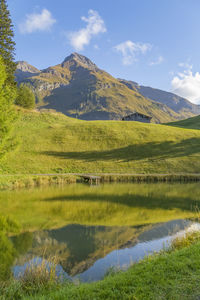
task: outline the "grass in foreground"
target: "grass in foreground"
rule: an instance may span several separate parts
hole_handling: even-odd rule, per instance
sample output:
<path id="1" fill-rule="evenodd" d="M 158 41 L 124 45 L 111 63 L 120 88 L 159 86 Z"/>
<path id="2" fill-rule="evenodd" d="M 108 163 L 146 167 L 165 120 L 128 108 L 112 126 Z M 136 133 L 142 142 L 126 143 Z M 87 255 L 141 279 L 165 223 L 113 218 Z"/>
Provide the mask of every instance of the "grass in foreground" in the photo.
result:
<path id="1" fill-rule="evenodd" d="M 58 288 L 61 288 L 62 285 L 67 284 L 67 280 L 60 281 L 56 274 L 56 257 L 52 257 L 47 260 L 44 260 L 27 265 L 26 269 L 25 269 L 23 274 L 20 274 L 19 278 L 15 280 L 11 278 L 10 280 L 2 282 L 0 280 L 0 299 L 22 299 L 24 295 L 28 295 L 40 293 L 42 290 L 46 291 Z"/>
<path id="2" fill-rule="evenodd" d="M 87 284 L 82 284 L 78 286 L 69 283 L 62 286 L 48 286 L 35 294 L 33 287 L 27 293 L 19 282 L 13 282 L 11 286 L 6 288 L 2 288 L 0 299 L 3 300 L 17 299 L 42 300 L 59 300 L 68 299 L 73 300 L 115 299 L 156 299 L 182 300 L 187 299 L 199 299 L 200 293 L 200 234 L 195 233 L 191 236 L 186 236 L 182 241 L 181 245 L 179 240 L 179 246 L 174 245 L 170 251 L 148 257 L 139 263 L 135 264 L 126 272 L 121 272 L 107 276 L 104 280 L 95 283 Z"/>
<path id="3" fill-rule="evenodd" d="M 23 112 L 19 112 L 21 115 L 15 126 L 14 135 L 19 142 L 18 147 L 14 152 L 8 154 L 6 158 L 0 163 L 0 174 L 25 174 L 72 173 L 76 172 L 81 173 L 150 173 L 199 173 L 200 167 L 200 131 L 180 128 L 165 125 L 147 124 L 136 122 L 108 121 L 84 121 L 73 119 L 57 113 Z"/>

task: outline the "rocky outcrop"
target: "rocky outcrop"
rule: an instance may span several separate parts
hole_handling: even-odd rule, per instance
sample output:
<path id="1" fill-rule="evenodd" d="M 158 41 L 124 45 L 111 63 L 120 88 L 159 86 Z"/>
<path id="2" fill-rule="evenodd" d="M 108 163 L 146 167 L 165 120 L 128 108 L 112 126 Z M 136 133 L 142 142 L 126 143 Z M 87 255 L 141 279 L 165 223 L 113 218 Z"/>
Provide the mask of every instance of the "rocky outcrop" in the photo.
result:
<path id="1" fill-rule="evenodd" d="M 33 66 L 24 61 L 18 61 L 17 64 L 17 69 L 15 75 L 18 82 L 20 82 L 34 75 L 38 75 L 41 71 L 36 68 Z"/>
<path id="2" fill-rule="evenodd" d="M 64 84 L 57 82 L 54 83 L 44 82 L 40 80 L 38 80 L 38 86 L 37 90 L 40 92 L 47 91 L 51 91 L 58 88 L 65 86 Z"/>
<path id="3" fill-rule="evenodd" d="M 21 70 L 23 72 L 28 72 L 33 74 L 36 73 L 40 73 L 40 70 L 39 70 L 33 66 L 24 61 L 18 61 L 17 64 L 17 70 Z"/>
<path id="4" fill-rule="evenodd" d="M 74 52 L 75 53 L 73 53 L 69 56 L 65 58 L 61 65 L 63 67 L 65 67 L 67 62 L 71 62 L 74 61 L 80 64 L 85 66 L 86 67 L 91 70 L 96 71 L 98 70 L 98 68 L 91 60 L 84 56 Z"/>

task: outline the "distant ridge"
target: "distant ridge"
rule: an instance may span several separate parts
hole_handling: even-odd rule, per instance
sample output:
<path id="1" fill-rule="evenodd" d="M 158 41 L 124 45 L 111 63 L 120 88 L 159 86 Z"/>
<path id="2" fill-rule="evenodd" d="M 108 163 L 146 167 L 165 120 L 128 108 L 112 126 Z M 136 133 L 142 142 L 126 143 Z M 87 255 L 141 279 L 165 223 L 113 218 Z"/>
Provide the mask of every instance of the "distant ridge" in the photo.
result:
<path id="1" fill-rule="evenodd" d="M 190 111 L 195 114 L 200 114 L 200 105 L 196 105 L 192 103 L 188 100 L 173 93 L 164 91 L 162 90 L 140 85 L 136 82 L 119 79 L 120 82 L 126 84 L 129 88 L 139 92 L 141 94 L 145 97 L 150 99 L 154 101 L 160 102 L 166 105 L 176 112 L 182 114 L 186 113 L 186 112 Z"/>

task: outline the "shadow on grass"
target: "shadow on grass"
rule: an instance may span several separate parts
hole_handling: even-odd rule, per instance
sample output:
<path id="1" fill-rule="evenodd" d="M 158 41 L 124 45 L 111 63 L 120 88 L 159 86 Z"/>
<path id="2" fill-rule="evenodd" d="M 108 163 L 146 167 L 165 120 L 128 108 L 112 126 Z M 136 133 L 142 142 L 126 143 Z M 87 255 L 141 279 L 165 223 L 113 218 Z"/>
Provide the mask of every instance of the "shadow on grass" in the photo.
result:
<path id="1" fill-rule="evenodd" d="M 143 144 L 137 144 L 115 149 L 103 151 L 86 151 L 68 152 L 50 151 L 42 152 L 42 153 L 50 156 L 54 156 L 63 159 L 70 159 L 88 161 L 113 160 L 120 160 L 125 162 L 137 160 L 148 159 L 146 158 L 153 159 L 161 158 L 159 159 L 172 158 L 176 158 L 195 154 L 200 153 L 200 138 L 189 138 L 191 139 L 184 140 L 178 143 L 170 141 L 159 143 L 151 142 Z"/>

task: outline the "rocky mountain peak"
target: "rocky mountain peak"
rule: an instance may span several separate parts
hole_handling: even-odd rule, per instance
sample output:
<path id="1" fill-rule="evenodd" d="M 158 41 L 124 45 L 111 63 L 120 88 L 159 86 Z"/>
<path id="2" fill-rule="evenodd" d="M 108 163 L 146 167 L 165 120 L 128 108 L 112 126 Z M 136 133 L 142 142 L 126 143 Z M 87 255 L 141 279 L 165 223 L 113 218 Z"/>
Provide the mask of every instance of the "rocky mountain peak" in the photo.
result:
<path id="1" fill-rule="evenodd" d="M 33 66 L 29 64 L 25 61 L 18 61 L 17 64 L 17 70 L 19 70 L 23 72 L 36 73 L 40 72 L 38 69 Z"/>
<path id="2" fill-rule="evenodd" d="M 75 52 L 73 53 L 64 59 L 63 63 L 62 64 L 63 66 L 66 62 L 70 62 L 74 61 L 78 63 L 83 65 L 88 68 L 94 70 L 98 69 L 97 67 L 91 60 L 84 56 Z"/>

